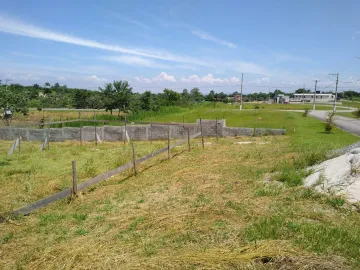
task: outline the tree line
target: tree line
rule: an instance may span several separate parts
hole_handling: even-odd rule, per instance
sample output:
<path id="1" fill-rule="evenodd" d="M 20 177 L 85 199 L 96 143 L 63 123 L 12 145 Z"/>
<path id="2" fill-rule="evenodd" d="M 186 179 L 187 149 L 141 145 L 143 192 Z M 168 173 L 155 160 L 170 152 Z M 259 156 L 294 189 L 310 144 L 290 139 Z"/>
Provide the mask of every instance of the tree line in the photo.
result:
<path id="1" fill-rule="evenodd" d="M 48 82 L 41 86 L 37 84 L 30 86 L 25 86 L 18 84 L 12 84 L 8 86 L 2 85 L 0 79 L 0 107 L 2 110 L 9 109 L 14 112 L 19 112 L 27 115 L 29 108 L 59 108 L 94 109 L 104 109 L 108 111 L 120 113 L 122 111 L 132 112 L 145 111 L 156 111 L 165 106 L 181 106 L 188 107 L 204 101 L 219 102 L 234 102 L 234 97 L 240 94 L 236 91 L 230 94 L 212 91 L 205 95 L 196 87 L 189 90 L 185 89 L 180 93 L 170 89 L 165 89 L 160 93 L 152 93 L 150 90 L 140 94 L 134 91 L 127 81 L 115 81 L 112 83 L 107 83 L 97 91 L 67 87 L 58 83 L 52 85 Z M 273 98 L 280 94 L 285 93 L 278 89 L 273 92 L 267 93 L 254 93 L 243 95 L 243 101 L 265 101 Z M 352 91 L 345 91 L 339 94 L 340 98 L 349 97 L 347 98 L 360 97 L 359 93 Z M 310 90 L 302 89 L 297 89 L 294 93 L 310 93 Z"/>

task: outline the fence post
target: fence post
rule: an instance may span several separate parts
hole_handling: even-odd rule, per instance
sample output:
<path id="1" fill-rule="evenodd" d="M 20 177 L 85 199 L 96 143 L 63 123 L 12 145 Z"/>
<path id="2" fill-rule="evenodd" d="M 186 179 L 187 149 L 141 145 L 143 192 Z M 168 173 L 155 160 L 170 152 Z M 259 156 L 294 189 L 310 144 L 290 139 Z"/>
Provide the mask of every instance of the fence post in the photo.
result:
<path id="1" fill-rule="evenodd" d="M 216 129 L 216 142 L 218 142 L 218 118 L 216 118 L 216 127 L 215 125 Z"/>
<path id="2" fill-rule="evenodd" d="M 96 146 L 97 144 L 97 135 L 96 137 L 97 133 L 96 122 L 95 124 L 95 130 L 94 137 Z"/>
<path id="3" fill-rule="evenodd" d="M 80 127 L 80 146 L 82 146 L 82 127 Z"/>
<path id="4" fill-rule="evenodd" d="M 168 160 L 170 160 L 170 125 L 168 125 L 168 150 L 167 148 L 168 154 Z"/>
<path id="5" fill-rule="evenodd" d="M 126 134 L 127 131 L 126 126 L 127 128 L 126 124 L 127 125 L 125 120 L 124 133 L 124 137 L 123 135 L 124 141 L 124 146 L 126 143 Z"/>
<path id="6" fill-rule="evenodd" d="M 136 164 L 136 155 L 133 141 L 132 143 L 132 147 L 133 159 L 133 165 L 134 173 L 135 177 L 137 175 Z"/>
<path id="7" fill-rule="evenodd" d="M 76 160 L 73 160 L 72 163 L 72 195 L 75 196 L 77 192 L 77 183 L 76 166 Z"/>
<path id="8" fill-rule="evenodd" d="M 18 147 L 19 149 L 19 153 L 21 153 L 21 140 L 20 129 L 18 133 L 19 143 Z"/>
<path id="9" fill-rule="evenodd" d="M 200 117 L 200 129 L 202 140 L 202 146 L 204 150 L 204 138 L 202 128 L 202 121 Z"/>
<path id="10" fill-rule="evenodd" d="M 190 128 L 187 129 L 188 144 L 188 150 L 190 153 L 191 148 L 190 150 Z"/>
<path id="11" fill-rule="evenodd" d="M 80 121 L 80 110 L 78 113 L 78 118 Z"/>

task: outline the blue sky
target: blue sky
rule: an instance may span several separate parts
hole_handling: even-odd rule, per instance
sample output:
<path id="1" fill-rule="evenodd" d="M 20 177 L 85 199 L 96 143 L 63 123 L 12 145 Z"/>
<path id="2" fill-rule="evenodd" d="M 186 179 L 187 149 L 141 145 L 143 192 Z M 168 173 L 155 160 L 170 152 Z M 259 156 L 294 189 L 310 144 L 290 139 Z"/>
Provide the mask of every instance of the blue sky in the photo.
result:
<path id="1" fill-rule="evenodd" d="M 360 23 L 358 16 L 360 1 L 311 0 L 275 1 L 189 0 L 115 1 L 20 1 L 14 0 L 1 2 L 0 21 L 0 79 L 28 85 L 58 82 L 73 87 L 95 89 L 114 80 L 128 80 L 137 92 L 142 92 L 148 89 L 157 92 L 166 87 L 180 91 L 184 88 L 198 87 L 204 92 L 211 90 L 229 92 L 238 91 L 242 72 L 244 75 L 244 92 L 266 92 L 277 88 L 288 91 L 302 87 L 313 89 L 315 79 L 321 80 L 318 85 L 320 90 L 333 90 L 335 85 L 329 73 L 340 72 L 340 90 L 347 88 L 360 90 L 360 52 Z"/>

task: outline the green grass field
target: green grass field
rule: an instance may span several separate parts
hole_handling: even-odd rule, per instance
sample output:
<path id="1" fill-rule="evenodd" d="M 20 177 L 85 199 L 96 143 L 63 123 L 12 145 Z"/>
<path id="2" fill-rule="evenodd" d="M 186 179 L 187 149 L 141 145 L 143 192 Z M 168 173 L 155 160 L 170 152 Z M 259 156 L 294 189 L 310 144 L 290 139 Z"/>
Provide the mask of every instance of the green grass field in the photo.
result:
<path id="1" fill-rule="evenodd" d="M 360 260 L 359 246 L 360 242 L 360 216 L 341 198 L 329 195 L 322 195 L 301 186 L 302 177 L 306 175 L 305 168 L 325 159 L 329 150 L 345 146 L 358 141 L 357 137 L 336 128 L 332 134 L 324 134 L 324 124 L 316 119 L 294 112 L 275 112 L 267 110 L 240 112 L 218 109 L 213 112 L 207 108 L 200 112 L 203 118 L 216 117 L 224 112 L 229 126 L 251 126 L 255 123 L 267 126 L 288 128 L 287 136 L 221 138 L 218 143 L 212 138 L 205 138 L 205 150 L 201 146 L 200 139 L 192 140 L 192 152 L 183 151 L 182 147 L 173 149 L 171 161 L 166 160 L 166 153 L 142 164 L 136 177 L 130 171 L 119 174 L 69 200 L 61 200 L 28 216 L 9 219 L 0 225 L 1 264 L 3 269 L 84 269 L 88 268 L 113 269 L 332 269 L 358 269 Z M 39 152 L 37 143 L 24 144 L 23 153 L 16 153 L 11 157 L 5 156 L 11 142 L 1 142 L 2 205 L 6 209 L 56 191 L 56 186 L 63 187 L 69 185 L 71 178 L 71 159 L 83 160 L 79 164 L 80 181 L 92 175 L 112 168 L 129 160 L 128 147 L 117 143 L 105 143 L 97 148 L 92 144 L 81 146 L 72 142 L 52 144 L 49 151 Z M 166 143 L 135 142 L 140 155 L 161 147 Z M 198 118 L 185 111 L 179 114 L 158 117 L 157 121 L 182 121 L 182 114 L 191 120 Z M 247 140 L 252 144 L 237 144 Z"/>
<path id="2" fill-rule="evenodd" d="M 356 116 L 353 112 L 340 112 L 336 114 L 342 116 L 356 119 L 360 119 L 360 118 Z"/>

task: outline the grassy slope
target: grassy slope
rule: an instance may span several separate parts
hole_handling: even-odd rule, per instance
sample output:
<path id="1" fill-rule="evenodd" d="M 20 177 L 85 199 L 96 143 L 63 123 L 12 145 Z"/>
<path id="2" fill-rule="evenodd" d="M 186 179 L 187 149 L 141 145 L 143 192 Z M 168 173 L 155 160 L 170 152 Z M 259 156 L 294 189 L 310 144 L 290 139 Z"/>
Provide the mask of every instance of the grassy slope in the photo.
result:
<path id="1" fill-rule="evenodd" d="M 360 119 L 352 112 L 340 112 L 336 114 L 338 115 L 351 118 L 358 119 Z"/>
<path id="2" fill-rule="evenodd" d="M 189 269 L 206 268 L 221 269 L 226 268 L 239 269 L 260 257 L 278 257 L 278 267 L 285 263 L 291 270 L 309 265 L 316 269 L 327 265 L 327 269 L 347 269 L 346 265 L 356 268 L 360 259 L 358 248 L 360 242 L 359 215 L 343 207 L 340 199 L 315 194 L 312 190 L 263 181 L 266 173 L 283 167 L 286 162 L 297 163 L 310 151 L 340 147 L 356 141 L 356 137 L 339 130 L 329 135 L 323 133 L 323 124 L 312 118 L 304 118 L 300 114 L 287 112 L 275 122 L 285 122 L 297 131 L 281 137 L 237 138 L 220 139 L 217 145 L 213 139 L 206 139 L 207 145 L 205 150 L 201 149 L 199 140 L 193 142 L 194 151 L 181 153 L 169 161 L 164 161 L 166 154 L 141 166 L 141 172 L 136 178 L 126 173 L 114 177 L 81 195 L 73 201 L 63 200 L 27 217 L 0 225 L 2 248 L 1 264 L 6 268 L 52 269 L 57 268 L 91 268 L 154 269 Z M 240 145 L 235 142 L 252 140 L 254 144 Z M 282 257 L 293 257 L 285 262 Z M 62 152 L 70 150 L 59 146 Z M 178 154 L 183 148 L 174 149 Z"/>

